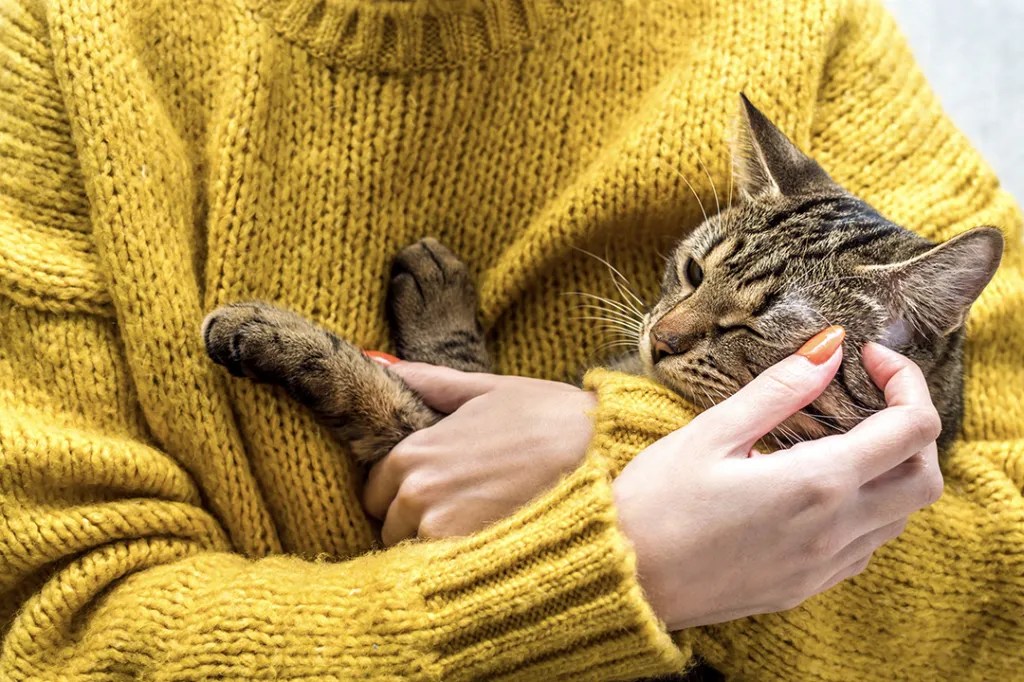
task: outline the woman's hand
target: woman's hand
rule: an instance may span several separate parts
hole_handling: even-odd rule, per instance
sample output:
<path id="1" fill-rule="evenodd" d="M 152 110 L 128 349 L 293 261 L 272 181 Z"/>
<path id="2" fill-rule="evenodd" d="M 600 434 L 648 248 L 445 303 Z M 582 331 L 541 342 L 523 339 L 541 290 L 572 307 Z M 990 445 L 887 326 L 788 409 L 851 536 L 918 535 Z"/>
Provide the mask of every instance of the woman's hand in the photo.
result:
<path id="1" fill-rule="evenodd" d="M 462 372 L 420 363 L 403 362 L 389 366 L 433 408 L 449 415 L 433 426 L 411 434 L 371 469 L 364 493 L 364 504 L 371 515 L 383 520 L 382 539 L 387 546 L 411 537 L 434 538 L 468 534 L 506 516 L 552 486 L 581 463 L 594 429 L 588 412 L 595 407 L 595 396 L 569 384 L 522 377 Z"/>
<path id="2" fill-rule="evenodd" d="M 635 546 L 641 583 L 653 608 L 671 630 L 731 620 L 749 615 L 785 610 L 863 570 L 877 547 L 901 533 L 909 514 L 937 500 L 943 488 L 935 444 L 941 426 L 921 371 L 910 360 L 881 346 L 868 343 L 862 355 L 868 373 L 885 394 L 888 406 L 845 434 L 805 442 L 771 455 L 748 457 L 756 441 L 823 391 L 839 367 L 842 351 L 833 347 L 816 363 L 795 354 L 762 373 L 736 395 L 698 416 L 690 424 L 653 444 L 627 465 L 613 487 L 622 530 Z"/>

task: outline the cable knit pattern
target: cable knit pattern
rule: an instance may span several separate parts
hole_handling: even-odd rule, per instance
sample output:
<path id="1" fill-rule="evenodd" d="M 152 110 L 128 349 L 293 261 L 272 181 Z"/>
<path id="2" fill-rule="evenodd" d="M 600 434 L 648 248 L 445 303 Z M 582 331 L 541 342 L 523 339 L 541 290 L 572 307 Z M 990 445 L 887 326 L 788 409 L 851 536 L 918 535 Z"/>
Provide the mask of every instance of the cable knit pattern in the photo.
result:
<path id="1" fill-rule="evenodd" d="M 226 0 L 16 0 L 0 5 L 0 634 L 0 679 L 628 679 L 682 670 L 696 651 L 737 680 L 1006 680 L 1019 678 L 1024 638 L 1024 282 L 1020 214 L 989 170 L 941 112 L 890 18 L 875 1 L 703 2 L 504 0 Z M 642 596 L 630 547 L 616 526 L 610 479 L 645 445 L 692 419 L 694 409 L 654 382 L 601 370 L 590 371 L 584 383 L 597 393 L 596 434 L 584 466 L 516 514 L 472 537 L 374 550 L 375 531 L 358 502 L 363 473 L 309 416 L 274 389 L 228 378 L 203 356 L 197 327 L 205 312 L 224 302 L 259 297 L 295 309 L 366 347 L 385 348 L 383 286 L 393 254 L 418 237 L 436 236 L 464 257 L 480 284 L 482 316 L 501 371 L 569 380 L 607 341 L 569 291 L 616 295 L 604 266 L 578 249 L 608 256 L 644 297 L 655 294 L 663 251 L 719 203 L 730 201 L 728 131 L 741 89 L 844 184 L 902 224 L 942 240 L 980 223 L 998 225 L 1008 237 L 1004 265 L 971 313 L 965 427 L 949 459 L 946 494 L 878 554 L 867 572 L 794 610 L 668 636 Z"/>

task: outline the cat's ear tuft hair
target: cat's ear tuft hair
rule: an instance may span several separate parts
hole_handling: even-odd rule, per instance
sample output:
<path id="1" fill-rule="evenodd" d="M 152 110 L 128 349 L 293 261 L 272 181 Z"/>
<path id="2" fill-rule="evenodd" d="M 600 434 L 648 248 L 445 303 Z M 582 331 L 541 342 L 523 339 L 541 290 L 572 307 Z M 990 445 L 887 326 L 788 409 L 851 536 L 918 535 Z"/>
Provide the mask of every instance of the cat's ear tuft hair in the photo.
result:
<path id="1" fill-rule="evenodd" d="M 948 335 L 960 327 L 965 321 L 970 308 L 994 275 L 1002 257 L 1004 242 L 1001 232 L 993 227 L 979 227 L 967 231 L 909 260 L 887 265 L 862 267 L 862 271 L 882 278 L 883 289 L 889 293 L 893 318 L 890 326 L 896 336 L 905 336 L 911 329 L 927 338 Z"/>
<path id="2" fill-rule="evenodd" d="M 736 186 L 742 198 L 746 200 L 771 194 L 792 196 L 825 189 L 838 189 L 838 186 L 818 164 L 807 156 L 758 109 L 741 93 L 741 107 L 734 134 L 732 159 Z"/>

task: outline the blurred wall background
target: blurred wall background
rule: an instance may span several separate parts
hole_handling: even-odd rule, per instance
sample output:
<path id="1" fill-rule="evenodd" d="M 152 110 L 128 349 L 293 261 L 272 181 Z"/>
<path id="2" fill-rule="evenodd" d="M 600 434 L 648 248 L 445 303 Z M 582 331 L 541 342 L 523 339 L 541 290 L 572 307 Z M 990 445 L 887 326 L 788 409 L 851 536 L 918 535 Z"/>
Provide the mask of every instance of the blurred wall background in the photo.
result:
<path id="1" fill-rule="evenodd" d="M 948 113 L 995 169 L 1003 183 L 1019 201 L 1024 201 L 1024 0 L 884 0 L 903 29 L 917 58 Z"/>

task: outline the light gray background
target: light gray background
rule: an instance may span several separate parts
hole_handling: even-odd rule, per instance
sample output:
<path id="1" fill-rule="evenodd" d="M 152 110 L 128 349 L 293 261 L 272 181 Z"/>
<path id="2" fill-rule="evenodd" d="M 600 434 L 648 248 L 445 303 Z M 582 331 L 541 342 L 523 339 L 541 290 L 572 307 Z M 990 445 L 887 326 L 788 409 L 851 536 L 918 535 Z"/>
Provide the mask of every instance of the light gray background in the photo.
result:
<path id="1" fill-rule="evenodd" d="M 1024 0 L 884 0 L 904 30 L 919 62 L 949 115 L 973 142 L 996 171 L 1003 183 L 1018 201 L 1024 200 Z"/>

